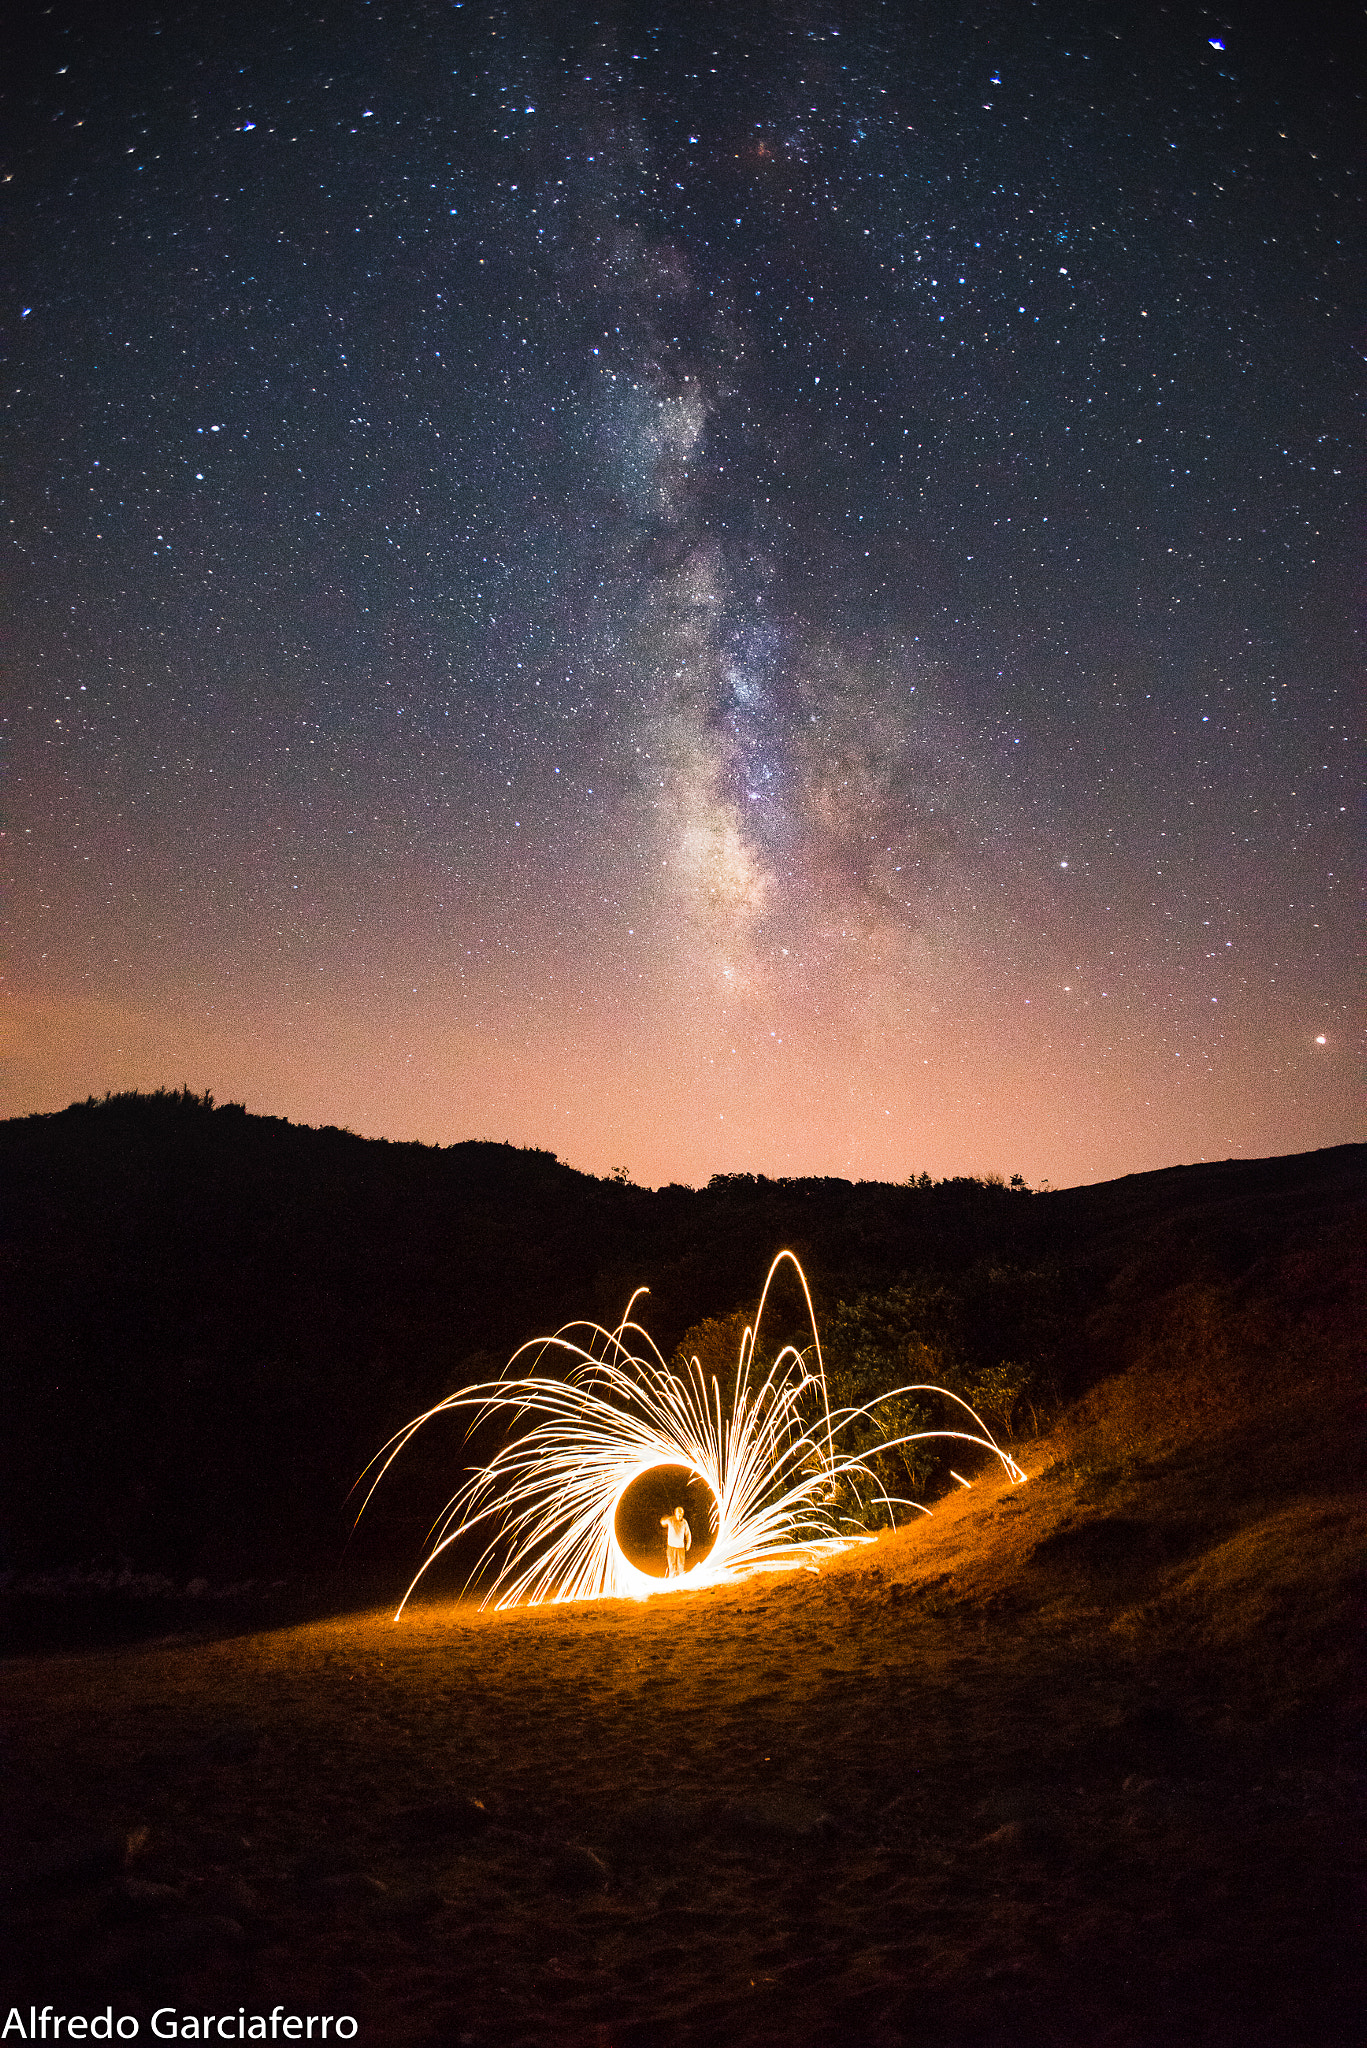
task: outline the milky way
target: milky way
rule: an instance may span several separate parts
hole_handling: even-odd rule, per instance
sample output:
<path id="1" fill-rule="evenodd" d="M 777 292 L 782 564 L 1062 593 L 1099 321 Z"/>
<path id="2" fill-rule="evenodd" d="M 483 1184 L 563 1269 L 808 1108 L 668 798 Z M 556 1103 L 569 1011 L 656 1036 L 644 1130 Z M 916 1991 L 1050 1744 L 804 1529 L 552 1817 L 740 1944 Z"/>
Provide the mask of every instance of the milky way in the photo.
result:
<path id="1" fill-rule="evenodd" d="M 1352 1074 L 1361 982 L 1352 911 L 1360 517 L 1361 72 L 1331 26 L 1228 27 L 1198 7 L 629 9 L 349 5 L 327 10 L 34 11 L 7 104 L 7 926 L 11 1020 L 0 1111 L 50 1109 L 94 1091 L 186 1083 L 261 1110 L 398 1138 L 504 1137 L 652 1183 L 738 1170 L 889 1177 L 998 1170 L 1062 1184 L 1195 1158 L 1296 1150 L 1364 1135 Z"/>

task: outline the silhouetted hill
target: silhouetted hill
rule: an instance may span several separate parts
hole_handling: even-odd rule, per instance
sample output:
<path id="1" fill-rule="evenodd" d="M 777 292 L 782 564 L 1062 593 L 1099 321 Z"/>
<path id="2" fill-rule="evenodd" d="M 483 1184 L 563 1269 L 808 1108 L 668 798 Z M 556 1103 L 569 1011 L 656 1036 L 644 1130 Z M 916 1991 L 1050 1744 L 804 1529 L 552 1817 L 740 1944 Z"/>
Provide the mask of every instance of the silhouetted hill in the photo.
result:
<path id="1" fill-rule="evenodd" d="M 960 1352 L 986 1366 L 1006 1355 L 1025 1362 L 1061 1399 L 1117 1363 L 1155 1301 L 1182 1288 L 1252 1285 L 1273 1252 L 1324 1241 L 1361 1207 L 1367 1146 L 1291 1158 L 1171 1169 L 1095 1187 L 1041 1194 L 965 1179 L 911 1186 L 737 1176 L 654 1192 L 576 1172 L 545 1152 L 480 1142 L 435 1149 L 300 1127 L 186 1094 L 117 1097 L 0 1124 L 0 1284 L 3 1288 L 3 1565 L 23 1573 L 98 1560 L 110 1569 L 242 1579 L 332 1564 L 346 1541 L 348 1485 L 394 1428 L 463 1381 L 498 1370 L 517 1343 L 580 1316 L 616 1321 L 636 1285 L 652 1288 L 645 1319 L 665 1353 L 698 1320 L 752 1305 L 774 1250 L 793 1247 L 810 1275 L 820 1316 L 909 1276 L 950 1304 Z M 396 1501 L 366 1537 L 369 1555 L 415 1555 L 415 1519 L 457 1461 L 450 1436 L 423 1450 L 407 1506 Z"/>

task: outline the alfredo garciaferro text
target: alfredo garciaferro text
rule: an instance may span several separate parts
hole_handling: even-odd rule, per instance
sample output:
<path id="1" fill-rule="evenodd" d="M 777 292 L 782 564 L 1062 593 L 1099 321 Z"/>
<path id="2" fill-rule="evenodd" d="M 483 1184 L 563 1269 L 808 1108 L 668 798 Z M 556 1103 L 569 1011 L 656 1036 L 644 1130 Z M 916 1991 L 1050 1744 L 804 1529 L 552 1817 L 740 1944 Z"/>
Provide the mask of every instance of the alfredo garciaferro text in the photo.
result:
<path id="1" fill-rule="evenodd" d="M 288 2014 L 279 2004 L 269 2014 L 249 2013 L 242 2007 L 224 2014 L 184 2012 L 172 2007 L 160 2007 L 152 2013 L 149 2024 L 150 2036 L 163 2040 L 219 2040 L 352 2041 L 358 2034 L 358 2021 L 351 2015 Z M 31 2006 L 26 2014 L 12 2005 L 0 2034 L 0 2040 L 7 2038 L 29 2041 L 85 2040 L 130 2041 L 140 2037 L 140 2020 L 133 2014 L 114 2015 L 110 2006 L 98 2014 L 63 2014 L 46 2005 L 41 2009 Z"/>

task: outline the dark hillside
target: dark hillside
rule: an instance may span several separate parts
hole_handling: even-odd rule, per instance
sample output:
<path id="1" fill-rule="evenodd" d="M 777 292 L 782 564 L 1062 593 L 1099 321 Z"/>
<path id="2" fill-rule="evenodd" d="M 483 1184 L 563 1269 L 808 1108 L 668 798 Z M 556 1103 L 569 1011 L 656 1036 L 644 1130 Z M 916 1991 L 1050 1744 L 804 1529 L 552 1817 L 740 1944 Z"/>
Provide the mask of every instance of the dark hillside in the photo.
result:
<path id="1" fill-rule="evenodd" d="M 1058 1399 L 1075 1394 L 1116 1364 L 1153 1303 L 1178 1288 L 1237 1289 L 1275 1252 L 1322 1241 L 1361 1205 L 1366 1147 L 1348 1147 L 1300 1158 L 1185 1168 L 1045 1196 L 968 1179 L 910 1186 L 734 1176 L 654 1193 L 577 1173 L 547 1153 L 478 1142 L 438 1149 L 302 1128 L 184 1094 L 117 1098 L 0 1125 L 0 1283 L 3 1287 L 3 1567 L 19 1575 L 91 1564 L 107 1573 L 254 1581 L 334 1566 L 347 1539 L 349 1482 L 396 1426 L 464 1380 L 498 1370 L 516 1344 L 579 1315 L 615 1320 L 636 1285 L 651 1286 L 646 1321 L 666 1353 L 698 1320 L 752 1305 L 773 1251 L 787 1244 L 804 1260 L 824 1322 L 839 1301 L 876 1296 L 906 1278 L 949 1313 L 965 1369 L 1012 1357 Z M 448 1437 L 414 1464 L 414 1489 L 366 1534 L 360 1559 L 412 1558 L 431 1488 L 444 1489 L 456 1448 Z"/>

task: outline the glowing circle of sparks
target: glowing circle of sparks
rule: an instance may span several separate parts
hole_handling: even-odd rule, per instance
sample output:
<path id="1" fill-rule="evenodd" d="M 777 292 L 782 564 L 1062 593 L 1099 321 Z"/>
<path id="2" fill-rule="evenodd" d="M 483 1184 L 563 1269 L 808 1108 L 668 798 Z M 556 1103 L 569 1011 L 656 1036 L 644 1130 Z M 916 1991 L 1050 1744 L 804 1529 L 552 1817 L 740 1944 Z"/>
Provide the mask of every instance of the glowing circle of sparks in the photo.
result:
<path id="1" fill-rule="evenodd" d="M 672 1371 L 632 1311 L 647 1288 L 638 1289 L 616 1329 L 581 1321 L 520 1347 L 501 1378 L 466 1386 L 417 1416 L 391 1438 L 357 1481 L 373 1473 L 360 1513 L 399 1454 L 421 1427 L 438 1415 L 465 1412 L 468 1431 L 498 1418 L 513 1432 L 495 1456 L 472 1472 L 434 1523 L 427 1555 L 400 1602 L 397 1617 L 433 1563 L 474 1530 L 488 1538 L 466 1584 L 493 1571 L 481 1607 L 636 1596 L 732 1582 L 758 1572 L 816 1568 L 818 1559 L 871 1540 L 867 1520 L 883 1513 L 894 1527 L 898 1505 L 929 1514 L 921 1504 L 889 1496 L 862 1458 L 839 1449 L 843 1432 L 897 1395 L 939 1394 L 962 1410 L 977 1429 L 925 1430 L 884 1439 L 878 1451 L 937 1438 L 976 1444 L 996 1457 L 1013 1484 L 1027 1477 L 966 1402 L 942 1387 L 899 1386 L 864 1406 L 831 1410 L 811 1291 L 796 1255 L 785 1249 L 771 1263 L 753 1323 L 744 1330 L 730 1408 L 695 1356 L 682 1375 Z M 663 1466 L 683 1467 L 707 1486 L 715 1504 L 714 1542 L 702 1563 L 678 1578 L 663 1579 L 641 1570 L 623 1551 L 615 1527 L 618 1506 L 636 1479 Z M 786 1345 L 767 1369 L 757 1365 L 756 1343 L 771 1284 L 783 1263 L 791 1263 L 802 1289 L 813 1336 L 810 1348 Z M 566 1375 L 506 1376 L 533 1351 L 537 1365 L 554 1355 Z"/>

